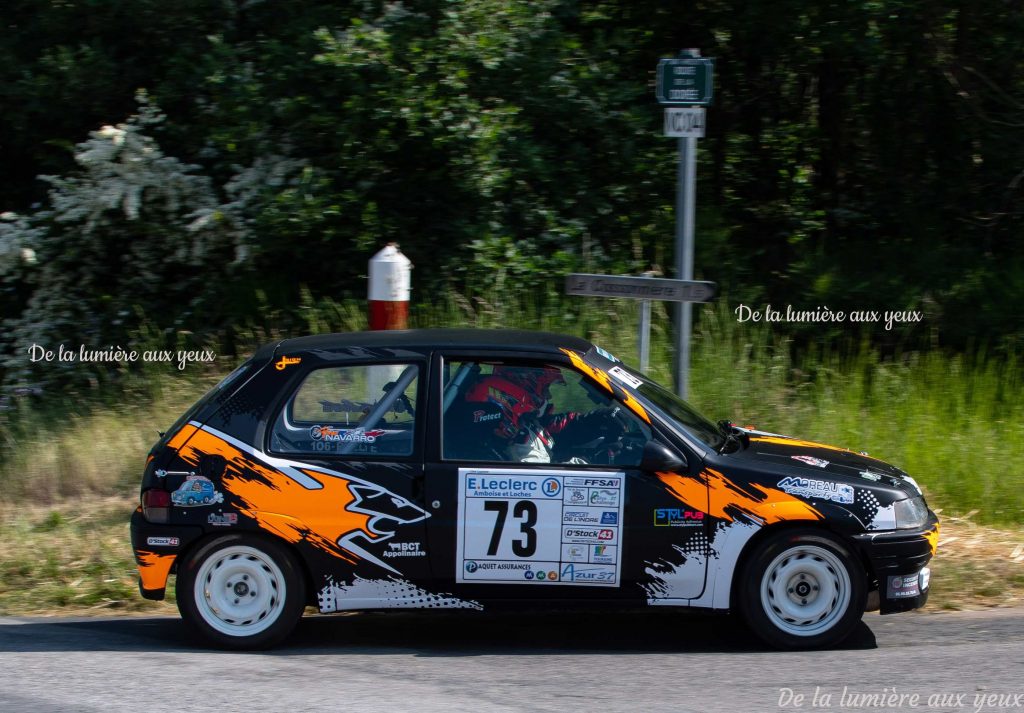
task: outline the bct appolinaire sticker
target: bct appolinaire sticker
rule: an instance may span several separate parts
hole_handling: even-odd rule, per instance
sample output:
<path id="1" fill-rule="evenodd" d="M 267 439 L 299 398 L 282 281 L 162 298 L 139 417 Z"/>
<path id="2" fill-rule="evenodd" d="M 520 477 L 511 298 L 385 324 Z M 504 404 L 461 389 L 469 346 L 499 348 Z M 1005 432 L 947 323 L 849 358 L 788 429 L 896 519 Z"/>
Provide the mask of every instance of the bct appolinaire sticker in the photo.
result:
<path id="1" fill-rule="evenodd" d="M 618 586 L 620 581 L 621 524 L 623 520 L 625 474 L 621 472 L 533 471 L 494 469 L 460 469 L 456 581 L 471 583 L 511 583 L 539 585 L 558 584 L 600 586 Z"/>

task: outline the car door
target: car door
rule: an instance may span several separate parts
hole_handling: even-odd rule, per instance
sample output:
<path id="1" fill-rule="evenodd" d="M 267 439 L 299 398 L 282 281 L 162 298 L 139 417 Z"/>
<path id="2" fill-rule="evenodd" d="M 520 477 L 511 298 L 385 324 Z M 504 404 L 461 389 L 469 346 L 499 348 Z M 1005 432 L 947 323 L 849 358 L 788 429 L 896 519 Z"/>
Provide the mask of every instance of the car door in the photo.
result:
<path id="1" fill-rule="evenodd" d="M 431 577 L 425 523 L 431 515 L 424 503 L 421 412 L 425 403 L 426 359 L 421 356 L 391 361 L 320 359 L 311 354 L 302 358 L 304 370 L 269 420 L 265 446 L 273 464 L 303 486 L 290 488 L 288 499 L 280 487 L 268 500 L 267 508 L 277 508 L 282 517 L 297 521 L 314 547 L 314 579 L 322 610 L 399 605 L 388 600 L 384 585 L 395 580 L 426 581 Z"/>
<path id="2" fill-rule="evenodd" d="M 707 540 L 702 531 L 705 522 L 696 513 L 685 528 L 657 521 L 658 511 L 677 504 L 656 474 L 638 468 L 645 444 L 659 435 L 656 428 L 615 398 L 612 391 L 554 354 L 471 353 L 438 353 L 432 363 L 431 416 L 427 439 L 426 499 L 432 511 L 427 527 L 436 586 L 470 600 L 594 600 L 641 603 L 663 595 L 664 566 L 684 548 L 694 555 L 685 576 L 690 586 L 674 590 L 696 596 L 703 590 Z M 522 405 L 530 390 L 518 393 L 503 383 L 516 369 L 559 372 L 546 394 L 536 395 L 545 405 L 547 458 L 509 434 L 525 430 L 522 423 L 507 424 L 510 412 L 529 413 Z"/>

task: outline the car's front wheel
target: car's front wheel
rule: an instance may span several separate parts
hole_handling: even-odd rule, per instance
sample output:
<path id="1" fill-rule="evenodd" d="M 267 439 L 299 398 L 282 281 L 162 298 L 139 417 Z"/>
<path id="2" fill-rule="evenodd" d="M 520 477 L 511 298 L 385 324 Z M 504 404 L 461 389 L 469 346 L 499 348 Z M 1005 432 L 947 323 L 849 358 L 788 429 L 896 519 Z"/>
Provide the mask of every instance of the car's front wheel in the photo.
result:
<path id="1" fill-rule="evenodd" d="M 272 646 L 283 640 L 292 630 L 301 616 L 305 604 L 304 578 L 292 554 L 281 545 L 267 539 L 238 534 L 232 534 L 216 538 L 200 546 L 179 565 L 176 592 L 178 608 L 186 624 L 208 642 L 221 648 L 240 649 L 257 649 Z"/>
<path id="2" fill-rule="evenodd" d="M 845 544 L 829 533 L 812 530 L 787 530 L 765 540 L 749 559 L 737 583 L 740 609 L 748 624 L 761 639 L 775 647 L 789 649 L 826 647 L 839 643 L 853 631 L 863 614 L 867 595 L 866 577 L 862 566 Z"/>

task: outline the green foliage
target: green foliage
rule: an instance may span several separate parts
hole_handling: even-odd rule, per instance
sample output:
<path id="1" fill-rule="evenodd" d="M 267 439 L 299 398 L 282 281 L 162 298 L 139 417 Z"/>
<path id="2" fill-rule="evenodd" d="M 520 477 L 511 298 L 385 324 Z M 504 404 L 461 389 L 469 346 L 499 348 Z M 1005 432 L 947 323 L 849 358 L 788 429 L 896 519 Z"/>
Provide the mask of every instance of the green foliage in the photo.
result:
<path id="1" fill-rule="evenodd" d="M 1024 103 L 1024 15 L 1002 2 L 743 2 L 713 0 L 683 11 L 660 0 L 579 2 L 478 0 L 204 2 L 15 0 L 4 7 L 8 32 L 0 42 L 0 161 L 0 295 L 2 379 L 7 386 L 30 387 L 121 379 L 116 370 L 30 369 L 25 354 L 31 342 L 130 346 L 143 330 L 155 343 L 218 343 L 230 352 L 252 332 L 298 332 L 309 328 L 307 306 L 364 295 L 367 259 L 386 242 L 397 241 L 414 263 L 415 299 L 430 306 L 452 289 L 498 313 L 525 300 L 545 302 L 572 269 L 629 273 L 672 264 L 675 147 L 662 137 L 651 85 L 657 60 L 690 45 L 717 59 L 715 100 L 699 157 L 697 271 L 739 301 L 810 308 L 923 310 L 924 324 L 869 336 L 886 355 L 926 344 L 962 348 L 984 342 L 1010 350 L 1024 335 L 1018 304 L 1024 299 L 1024 259 L 1020 252 Z M 845 332 L 791 324 L 790 333 L 802 349 L 844 338 Z M 166 113 L 135 101 L 141 86 Z"/>

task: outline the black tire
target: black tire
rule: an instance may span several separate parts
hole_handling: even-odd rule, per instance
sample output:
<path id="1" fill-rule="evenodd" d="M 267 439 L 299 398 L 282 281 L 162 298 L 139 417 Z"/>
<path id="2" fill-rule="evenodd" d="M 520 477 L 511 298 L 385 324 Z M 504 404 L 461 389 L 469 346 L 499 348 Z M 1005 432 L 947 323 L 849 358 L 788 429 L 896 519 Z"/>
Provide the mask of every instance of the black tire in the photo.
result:
<path id="1" fill-rule="evenodd" d="M 834 646 L 850 635 L 860 621 L 866 606 L 867 584 L 864 569 L 847 545 L 831 534 L 818 529 L 783 530 L 758 544 L 736 579 L 738 590 L 736 599 L 743 618 L 756 635 L 771 646 L 781 649 L 810 649 Z"/>
<path id="2" fill-rule="evenodd" d="M 202 544 L 179 563 L 176 584 L 176 598 L 179 611 L 188 629 L 202 641 L 218 648 L 237 650 L 265 649 L 280 643 L 291 633 L 303 613 L 305 602 L 305 579 L 292 553 L 284 546 L 271 540 L 247 534 L 231 534 L 218 537 Z"/>

